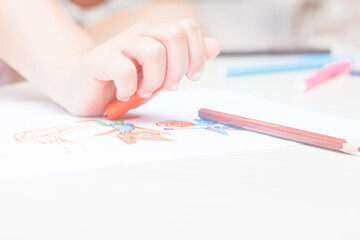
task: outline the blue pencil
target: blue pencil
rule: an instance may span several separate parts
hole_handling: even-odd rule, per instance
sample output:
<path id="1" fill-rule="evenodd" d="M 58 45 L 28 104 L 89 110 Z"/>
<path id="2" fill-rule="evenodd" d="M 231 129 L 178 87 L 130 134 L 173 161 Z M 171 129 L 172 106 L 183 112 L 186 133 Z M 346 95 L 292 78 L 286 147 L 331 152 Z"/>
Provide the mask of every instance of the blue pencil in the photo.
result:
<path id="1" fill-rule="evenodd" d="M 350 73 L 351 75 L 356 76 L 360 76 L 360 70 L 352 70 Z"/>
<path id="2" fill-rule="evenodd" d="M 267 73 L 281 72 L 292 71 L 306 70 L 317 69 L 321 68 L 326 64 L 337 61 L 342 60 L 348 60 L 353 61 L 352 57 L 347 55 L 341 56 L 336 56 L 329 54 L 322 54 L 318 55 L 314 55 L 302 56 L 295 59 L 287 62 L 282 62 L 274 64 L 260 65 L 244 67 L 228 67 L 226 70 L 226 77 L 234 77 L 246 75 L 262 74 Z"/>

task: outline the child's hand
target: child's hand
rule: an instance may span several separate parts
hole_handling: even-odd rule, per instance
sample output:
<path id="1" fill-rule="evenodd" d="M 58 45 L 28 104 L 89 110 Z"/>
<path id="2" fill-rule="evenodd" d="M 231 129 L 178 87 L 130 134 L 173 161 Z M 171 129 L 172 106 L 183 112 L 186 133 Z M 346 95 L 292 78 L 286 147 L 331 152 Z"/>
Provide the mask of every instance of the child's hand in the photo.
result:
<path id="1" fill-rule="evenodd" d="M 219 45 L 214 39 L 204 38 L 198 24 L 193 19 L 186 19 L 175 23 L 150 23 L 134 25 L 126 30 L 121 34 L 96 47 L 81 60 L 79 65 L 72 72 L 62 98 L 57 100 L 73 114 L 81 116 L 89 116 L 102 115 L 106 105 L 117 98 L 122 101 L 126 101 L 135 93 L 144 98 L 150 97 L 153 92 L 162 85 L 168 90 L 176 90 L 181 79 L 185 74 L 191 80 L 199 80 L 204 68 L 205 61 L 215 57 L 220 51 Z"/>

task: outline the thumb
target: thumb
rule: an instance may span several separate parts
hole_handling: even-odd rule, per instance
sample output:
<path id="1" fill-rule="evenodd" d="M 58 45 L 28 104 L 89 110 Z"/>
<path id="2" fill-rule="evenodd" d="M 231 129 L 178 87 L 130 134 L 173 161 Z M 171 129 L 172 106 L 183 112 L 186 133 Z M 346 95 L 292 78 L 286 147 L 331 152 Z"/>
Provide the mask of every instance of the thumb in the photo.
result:
<path id="1" fill-rule="evenodd" d="M 210 60 L 216 57 L 220 52 L 220 46 L 218 42 L 215 39 L 206 37 L 204 39 L 206 51 L 207 60 Z"/>

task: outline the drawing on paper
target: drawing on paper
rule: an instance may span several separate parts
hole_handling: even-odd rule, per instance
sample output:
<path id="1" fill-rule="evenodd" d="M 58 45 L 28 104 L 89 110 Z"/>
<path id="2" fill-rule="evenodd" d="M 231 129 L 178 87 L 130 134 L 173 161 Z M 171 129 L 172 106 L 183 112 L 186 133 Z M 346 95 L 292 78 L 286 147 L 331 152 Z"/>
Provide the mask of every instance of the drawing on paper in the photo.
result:
<path id="1" fill-rule="evenodd" d="M 162 136 L 171 134 L 169 133 L 145 128 L 137 126 L 131 123 L 126 123 L 122 120 L 113 121 L 103 120 L 88 120 L 77 122 L 73 125 L 61 127 L 54 127 L 20 132 L 15 134 L 13 137 L 16 142 L 23 143 L 47 144 L 56 145 L 63 147 L 66 153 L 81 152 L 87 151 L 86 146 L 73 141 L 71 135 L 80 132 L 98 128 L 102 129 L 107 128 L 112 128 L 106 132 L 96 133 L 91 136 L 95 137 L 111 135 L 126 144 L 135 144 L 139 140 L 164 141 L 175 141 L 171 139 Z"/>
<path id="2" fill-rule="evenodd" d="M 73 140 L 75 139 L 79 139 L 80 132 L 87 133 L 86 138 L 93 137 L 113 137 L 128 145 L 135 144 L 139 141 L 176 141 L 176 140 L 168 137 L 173 130 L 185 130 L 202 129 L 228 136 L 228 130 L 238 130 L 241 128 L 236 128 L 201 119 L 196 119 L 192 121 L 165 121 L 157 122 L 156 126 L 161 127 L 162 131 L 145 128 L 136 125 L 125 121 L 126 120 L 90 120 L 80 121 L 68 126 L 47 128 L 20 132 L 15 134 L 13 137 L 16 142 L 23 143 L 47 144 L 60 146 L 65 149 L 65 153 L 86 152 L 87 148 L 81 140 Z"/>
<path id="3" fill-rule="evenodd" d="M 47 144 L 58 145 L 63 147 L 67 153 L 76 146 L 81 150 L 85 151 L 87 150 L 85 146 L 77 144 L 72 141 L 68 138 L 65 138 L 65 136 L 74 133 L 88 129 L 91 126 L 84 125 L 86 126 L 80 125 L 73 125 L 75 126 L 56 127 L 27 131 L 16 133 L 13 137 L 16 142 L 23 143 Z"/>
<path id="4" fill-rule="evenodd" d="M 106 132 L 97 134 L 94 136 L 102 136 L 115 133 L 115 137 L 122 141 L 126 144 L 135 144 L 139 140 L 165 141 L 174 141 L 174 140 L 161 136 L 168 133 L 164 132 L 145 128 L 137 126 L 131 123 L 126 123 L 123 121 L 119 120 L 107 122 L 98 120 L 93 122 L 95 122 L 103 126 L 111 127 L 112 129 Z"/>
<path id="5" fill-rule="evenodd" d="M 188 130 L 199 129 L 203 129 L 218 133 L 224 135 L 228 136 L 228 130 L 241 130 L 241 128 L 237 128 L 229 126 L 206 120 L 202 119 L 193 119 L 195 120 L 191 122 L 183 121 L 167 121 L 157 122 L 156 125 L 164 128 L 162 129 L 165 130 Z"/>

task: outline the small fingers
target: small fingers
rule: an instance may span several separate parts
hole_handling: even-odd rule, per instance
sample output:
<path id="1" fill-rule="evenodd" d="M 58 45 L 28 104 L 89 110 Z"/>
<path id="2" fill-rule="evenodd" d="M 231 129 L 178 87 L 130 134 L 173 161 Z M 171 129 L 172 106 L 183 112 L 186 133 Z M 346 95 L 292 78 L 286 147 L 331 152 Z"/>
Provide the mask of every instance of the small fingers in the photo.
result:
<path id="1" fill-rule="evenodd" d="M 202 74 L 207 57 L 206 56 L 206 51 L 203 34 L 199 25 L 195 20 L 191 19 L 184 19 L 177 22 L 181 27 L 185 30 L 189 47 L 189 68 L 186 75 L 189 79 L 194 81 L 199 80 Z"/>
<path id="2" fill-rule="evenodd" d="M 100 81 L 113 81 L 116 88 L 116 98 L 121 101 L 126 101 L 136 92 L 137 88 L 138 77 L 137 70 L 133 62 L 127 57 L 115 52 L 110 54 L 102 54 L 101 59 L 93 73 L 93 77 Z M 99 58 L 101 56 L 96 56 Z"/>
<path id="3" fill-rule="evenodd" d="M 189 66 L 189 52 L 188 39 L 187 34 L 184 28 L 178 24 L 174 23 L 155 23 L 151 24 L 141 24 L 133 27 L 129 30 L 134 33 L 154 39 L 160 42 L 164 45 L 166 52 L 166 70 L 164 82 L 163 86 L 168 90 L 176 90 L 182 77 L 185 75 L 188 70 Z"/>
<path id="4" fill-rule="evenodd" d="M 167 69 L 165 78 L 164 87 L 168 90 L 176 90 L 178 87 L 180 81 L 185 74 L 188 70 L 189 66 L 189 48 L 186 33 L 184 29 L 180 26 L 176 24 L 165 24 L 159 27 L 159 32 L 161 31 L 162 33 L 159 40 L 163 42 L 166 47 L 167 51 Z"/>
<path id="5" fill-rule="evenodd" d="M 206 37 L 205 36 L 204 40 L 206 51 L 206 56 L 207 60 L 210 60 L 216 57 L 220 52 L 220 46 L 218 42 L 214 39 Z"/>
<path id="6" fill-rule="evenodd" d="M 153 92 L 157 90 L 163 83 L 166 71 L 167 54 L 165 46 L 160 42 L 152 38 L 139 36 L 140 37 L 134 37 L 129 39 L 126 44 L 122 49 L 122 53 L 129 58 L 137 62 L 141 67 L 141 78 L 139 81 L 137 91 L 137 95 L 143 98 L 149 98 Z"/>
<path id="7" fill-rule="evenodd" d="M 99 65 L 94 76 L 99 80 L 106 81 L 113 80 L 116 87 L 116 97 L 120 100 L 125 101 L 135 93 L 142 98 L 148 98 L 161 86 L 169 90 L 176 90 L 180 81 L 185 74 L 192 80 L 198 80 L 202 74 L 206 60 L 213 58 L 219 53 L 220 48 L 218 44 L 215 40 L 208 38 L 204 38 L 201 30 L 197 22 L 191 19 L 187 19 L 172 23 L 141 24 L 133 26 L 117 37 L 108 41 L 102 45 L 102 50 L 100 50 Z"/>
<path id="8" fill-rule="evenodd" d="M 114 78 L 113 76 L 115 86 L 116 88 L 116 96 L 118 100 L 123 101 L 128 101 L 131 96 L 136 92 L 138 84 L 138 77 L 137 70 L 135 66 L 131 60 L 124 56 L 121 56 L 121 61 L 122 59 L 121 65 L 117 67 L 120 68 L 119 72 L 114 71 Z"/>

